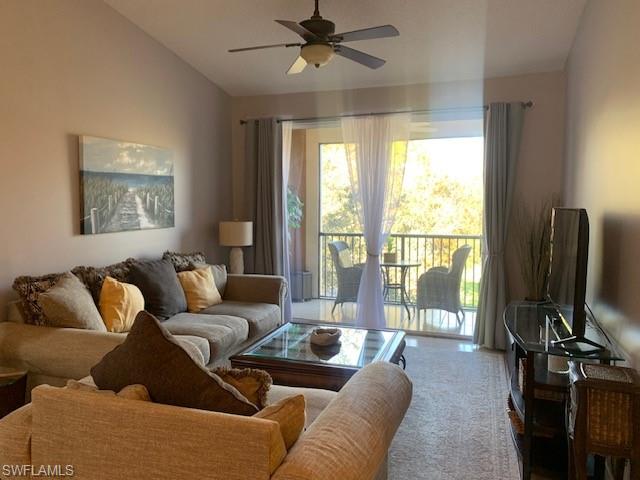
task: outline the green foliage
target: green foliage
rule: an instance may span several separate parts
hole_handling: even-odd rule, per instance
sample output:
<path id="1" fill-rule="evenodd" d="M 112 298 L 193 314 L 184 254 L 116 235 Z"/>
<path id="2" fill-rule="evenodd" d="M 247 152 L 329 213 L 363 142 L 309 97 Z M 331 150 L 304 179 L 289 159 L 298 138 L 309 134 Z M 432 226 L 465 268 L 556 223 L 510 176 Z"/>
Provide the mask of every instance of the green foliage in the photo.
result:
<path id="1" fill-rule="evenodd" d="M 302 224 L 303 214 L 303 209 L 304 205 L 297 193 L 291 186 L 287 186 L 287 224 L 290 229 L 296 229 L 300 228 Z"/>

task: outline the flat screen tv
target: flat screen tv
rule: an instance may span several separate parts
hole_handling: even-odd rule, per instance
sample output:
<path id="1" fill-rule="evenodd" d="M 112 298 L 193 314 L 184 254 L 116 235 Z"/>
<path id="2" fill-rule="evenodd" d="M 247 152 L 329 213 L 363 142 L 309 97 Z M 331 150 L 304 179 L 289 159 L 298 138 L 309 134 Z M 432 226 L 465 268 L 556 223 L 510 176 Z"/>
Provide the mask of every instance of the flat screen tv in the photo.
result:
<path id="1" fill-rule="evenodd" d="M 587 213 L 585 209 L 554 208 L 552 214 L 551 247 L 551 257 L 548 287 L 548 298 L 571 337 L 564 340 L 579 341 L 584 338 L 586 319 L 585 303 L 589 236 L 589 223 Z"/>

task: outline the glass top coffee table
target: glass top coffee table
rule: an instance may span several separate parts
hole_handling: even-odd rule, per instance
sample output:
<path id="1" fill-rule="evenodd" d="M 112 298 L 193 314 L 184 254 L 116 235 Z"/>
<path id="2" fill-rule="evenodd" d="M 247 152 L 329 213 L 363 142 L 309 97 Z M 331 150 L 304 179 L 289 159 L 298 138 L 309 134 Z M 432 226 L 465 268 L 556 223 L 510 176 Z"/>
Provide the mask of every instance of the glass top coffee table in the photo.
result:
<path id="1" fill-rule="evenodd" d="M 403 352 L 405 345 L 405 332 L 397 330 L 377 330 L 343 326 L 296 323 L 286 323 L 270 333 L 242 352 L 230 358 L 232 368 L 257 368 L 269 372 L 275 384 L 326 389 L 337 391 L 360 369 L 371 362 L 385 361 L 404 364 Z M 343 332 L 337 345 L 320 347 L 310 343 L 309 338 L 313 329 L 319 327 L 337 327 Z"/>

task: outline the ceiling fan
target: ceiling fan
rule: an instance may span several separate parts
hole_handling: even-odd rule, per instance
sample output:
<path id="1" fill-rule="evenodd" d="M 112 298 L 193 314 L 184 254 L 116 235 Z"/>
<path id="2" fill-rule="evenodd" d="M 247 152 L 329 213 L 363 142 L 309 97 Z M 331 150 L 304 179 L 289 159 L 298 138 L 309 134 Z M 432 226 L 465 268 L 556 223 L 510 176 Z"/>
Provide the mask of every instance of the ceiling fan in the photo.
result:
<path id="1" fill-rule="evenodd" d="M 308 64 L 314 65 L 318 68 L 327 64 L 336 54 L 376 70 L 387 62 L 384 60 L 355 49 L 344 46 L 343 42 L 392 37 L 400 35 L 398 31 L 392 24 L 335 34 L 335 23 L 324 18 L 319 14 L 318 0 L 315 0 L 315 12 L 310 18 L 297 23 L 293 21 L 281 20 L 274 20 L 278 23 L 298 34 L 303 39 L 305 43 L 285 43 L 233 49 L 228 52 L 237 52 L 282 47 L 301 47 L 299 55 L 286 73 L 293 74 L 301 73 Z"/>

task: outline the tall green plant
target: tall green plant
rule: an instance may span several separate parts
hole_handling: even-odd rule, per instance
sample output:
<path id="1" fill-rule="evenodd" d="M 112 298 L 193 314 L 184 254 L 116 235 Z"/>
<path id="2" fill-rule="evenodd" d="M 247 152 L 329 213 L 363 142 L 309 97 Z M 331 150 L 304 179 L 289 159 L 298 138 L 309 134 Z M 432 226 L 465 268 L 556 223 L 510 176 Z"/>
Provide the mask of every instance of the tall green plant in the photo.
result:
<path id="1" fill-rule="evenodd" d="M 516 210 L 515 225 L 515 230 L 521 274 L 527 290 L 527 300 L 536 301 L 542 301 L 546 298 L 550 261 L 551 247 L 550 243 L 551 229 L 551 214 L 553 198 L 532 207 L 520 200 Z"/>

